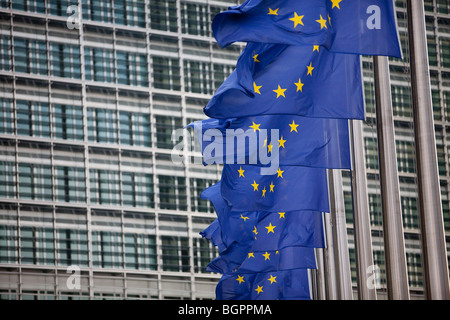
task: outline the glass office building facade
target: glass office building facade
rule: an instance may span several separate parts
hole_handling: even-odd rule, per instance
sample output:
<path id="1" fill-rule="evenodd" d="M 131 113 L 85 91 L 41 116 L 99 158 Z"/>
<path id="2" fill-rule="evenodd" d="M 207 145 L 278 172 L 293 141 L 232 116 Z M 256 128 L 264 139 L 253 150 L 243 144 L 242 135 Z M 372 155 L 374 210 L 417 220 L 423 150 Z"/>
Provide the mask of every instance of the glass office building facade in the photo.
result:
<path id="1" fill-rule="evenodd" d="M 187 0 L 26 0 L 20 1 L 0 0 L 0 299 L 212 299 L 219 275 L 206 272 L 205 267 L 217 254 L 217 250 L 198 234 L 216 218 L 209 202 L 200 199 L 200 192 L 220 179 L 220 166 L 204 166 L 198 163 L 199 152 L 184 151 L 190 160 L 176 165 L 171 158 L 172 149 L 179 141 L 172 139 L 172 133 L 193 121 L 205 118 L 202 108 L 234 68 L 244 44 L 236 44 L 225 49 L 219 47 L 212 36 L 211 23 L 214 15 L 237 1 Z M 405 56 L 405 60 L 391 59 L 392 90 L 409 281 L 412 293 L 419 297 L 423 294 L 423 285 L 415 167 L 405 1 L 396 1 L 401 39 Z M 446 235 L 450 237 L 449 195 L 450 167 L 450 0 L 430 0 L 425 2 L 438 157 Z M 385 291 L 382 221 L 374 106 L 373 69 L 370 57 L 363 57 L 367 118 L 364 127 L 369 196 L 375 263 L 381 268 L 380 298 Z M 356 276 L 349 172 L 343 171 L 351 264 L 355 287 Z"/>

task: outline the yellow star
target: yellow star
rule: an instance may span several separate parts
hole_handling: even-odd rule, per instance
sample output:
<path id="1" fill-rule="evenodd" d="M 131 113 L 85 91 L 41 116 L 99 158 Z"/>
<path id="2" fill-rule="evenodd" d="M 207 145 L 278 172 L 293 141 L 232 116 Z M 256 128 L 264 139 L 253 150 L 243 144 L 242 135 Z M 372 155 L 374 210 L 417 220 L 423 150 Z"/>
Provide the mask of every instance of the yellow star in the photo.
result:
<path id="1" fill-rule="evenodd" d="M 273 11 L 270 7 L 269 9 L 269 11 L 268 15 L 278 15 L 278 12 L 279 8 L 278 8 L 274 10 Z"/>
<path id="2" fill-rule="evenodd" d="M 254 187 L 254 191 L 258 191 L 258 189 L 259 183 L 258 185 L 254 179 L 254 183 L 252 184 L 250 184 Z"/>
<path id="3" fill-rule="evenodd" d="M 270 144 L 272 143 L 269 143 L 268 148 L 268 154 L 270 152 L 271 154 L 273 146 L 273 145 Z"/>
<path id="4" fill-rule="evenodd" d="M 277 226 L 272 226 L 270 222 L 269 226 L 268 226 L 264 228 L 268 229 L 267 234 L 271 233 L 270 232 L 274 233 L 274 228 Z"/>
<path id="5" fill-rule="evenodd" d="M 308 70 L 307 75 L 308 75 L 312 76 L 312 72 L 314 69 L 314 67 L 312 67 L 312 61 L 308 67 L 307 65 Z"/>
<path id="6" fill-rule="evenodd" d="M 285 172 L 280 169 L 282 168 L 279 168 L 277 172 L 278 175 L 277 178 L 279 177 L 283 178 L 282 174 Z"/>
<path id="7" fill-rule="evenodd" d="M 244 174 L 245 170 L 241 169 L 243 168 L 241 166 L 239 170 L 238 169 L 239 175 L 239 179 L 241 177 L 245 177 Z"/>
<path id="8" fill-rule="evenodd" d="M 257 54 L 253 55 L 252 59 L 253 57 L 254 62 L 261 62 L 257 59 L 258 55 L 259 54 Z"/>
<path id="9" fill-rule="evenodd" d="M 280 212 L 278 213 L 279 215 L 280 220 L 281 218 L 285 218 L 285 212 Z"/>
<path id="10" fill-rule="evenodd" d="M 331 18 L 329 14 L 328 15 L 328 19 L 330 26 L 332 25 L 331 20 Z"/>
<path id="11" fill-rule="evenodd" d="M 295 83 L 296 87 L 297 85 L 297 91 L 295 92 L 301 91 L 302 93 L 302 89 L 304 85 L 301 81 L 300 77 L 298 83 Z"/>
<path id="12" fill-rule="evenodd" d="M 256 226 L 254 226 L 254 230 L 252 231 L 256 236 L 258 234 Z"/>
<path id="13" fill-rule="evenodd" d="M 262 191 L 262 197 L 265 197 L 266 192 L 266 188 L 264 186 L 264 189 Z"/>
<path id="14" fill-rule="evenodd" d="M 283 139 L 283 137 L 282 135 L 280 140 L 278 140 L 279 144 L 279 147 L 285 148 L 284 142 L 285 144 L 286 140 Z"/>
<path id="15" fill-rule="evenodd" d="M 313 48 L 313 53 L 314 51 L 321 52 L 319 51 L 320 47 L 319 45 L 318 45 L 314 45 Z"/>
<path id="16" fill-rule="evenodd" d="M 269 276 L 271 277 L 267 280 L 271 282 L 272 285 L 275 281 L 276 284 L 276 275 L 275 277 L 272 275 Z"/>
<path id="17" fill-rule="evenodd" d="M 258 284 L 257 289 L 254 290 L 257 291 L 258 295 L 262 292 L 263 292 L 263 286 L 259 286 Z"/>
<path id="18" fill-rule="evenodd" d="M 297 27 L 298 24 L 300 24 L 304 26 L 303 22 L 302 21 L 302 20 L 304 16 L 305 15 L 299 16 L 295 11 L 294 13 L 294 17 L 289 19 L 290 20 L 294 22 L 294 28 Z"/>
<path id="19" fill-rule="evenodd" d="M 243 219 L 245 221 L 249 219 L 249 217 L 244 217 L 241 213 L 240 219 Z"/>
<path id="20" fill-rule="evenodd" d="M 246 281 L 244 281 L 244 277 L 243 276 L 239 276 L 238 274 L 238 278 L 235 280 L 239 282 L 240 285 L 241 283 Z M 270 279 L 269 280 L 270 282 Z"/>
<path id="21" fill-rule="evenodd" d="M 288 89 L 283 89 L 279 86 L 281 85 L 278 85 L 278 89 L 277 90 L 273 90 L 273 92 L 277 93 L 277 99 L 281 96 L 285 97 L 285 96 L 284 92 Z"/>
<path id="22" fill-rule="evenodd" d="M 299 125 L 294 123 L 296 122 L 293 120 L 293 123 L 288 125 L 291 127 L 291 131 L 289 132 L 293 132 L 294 131 L 298 133 L 297 128 Z"/>
<path id="23" fill-rule="evenodd" d="M 260 88 L 262 88 L 262 86 L 257 86 L 255 82 L 253 84 L 254 88 L 254 92 L 261 95 Z"/>
<path id="24" fill-rule="evenodd" d="M 272 181 L 270 187 L 270 192 L 274 192 L 274 188 L 275 186 Z"/>
<path id="25" fill-rule="evenodd" d="M 339 3 L 343 0 L 331 0 L 331 1 L 333 5 L 332 4 L 332 9 L 336 7 L 340 10 L 340 8 Z"/>
<path id="26" fill-rule="evenodd" d="M 270 254 L 268 252 L 264 252 L 266 253 L 262 255 L 265 257 L 265 260 L 270 260 Z"/>
<path id="27" fill-rule="evenodd" d="M 252 252 L 248 253 L 248 258 L 255 258 L 254 254 L 255 253 Z"/>
<path id="28" fill-rule="evenodd" d="M 327 29 L 327 25 L 326 24 L 327 20 L 323 19 L 323 18 L 320 14 L 320 19 L 315 21 L 318 22 L 320 25 L 321 23 L 321 31 L 324 27 L 325 28 Z"/>
<path id="29" fill-rule="evenodd" d="M 248 127 L 250 127 L 251 128 L 255 131 L 253 132 L 260 131 L 260 127 L 259 129 L 260 124 L 255 124 L 252 120 L 253 125 Z"/>

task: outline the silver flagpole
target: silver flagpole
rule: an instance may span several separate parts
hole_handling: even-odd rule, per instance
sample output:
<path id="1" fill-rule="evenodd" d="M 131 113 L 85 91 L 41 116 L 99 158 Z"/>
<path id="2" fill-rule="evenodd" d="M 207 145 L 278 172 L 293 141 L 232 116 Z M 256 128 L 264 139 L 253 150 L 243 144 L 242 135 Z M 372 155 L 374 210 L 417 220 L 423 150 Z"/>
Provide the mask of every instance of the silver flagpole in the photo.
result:
<path id="1" fill-rule="evenodd" d="M 329 170 L 328 173 L 329 181 L 331 213 L 327 216 L 332 221 L 326 222 L 327 229 L 331 224 L 332 239 L 327 239 L 327 249 L 329 242 L 332 242 L 334 251 L 334 266 L 336 274 L 336 282 L 338 298 L 340 300 L 353 300 L 353 295 L 350 262 L 348 246 L 348 242 L 346 222 L 341 170 Z"/>
<path id="2" fill-rule="evenodd" d="M 391 300 L 410 300 L 409 292 L 405 249 L 401 207 L 395 138 L 394 135 L 394 126 L 391 95 L 389 63 L 387 57 L 376 56 L 373 58 L 374 64 L 376 107 L 377 129 L 380 179 L 381 185 L 381 195 L 383 215 L 383 228 L 385 251 L 388 298 Z"/>
<path id="3" fill-rule="evenodd" d="M 332 197 L 333 195 L 331 189 L 333 187 L 330 181 L 332 178 L 332 171 L 330 168 L 328 171 L 330 195 L 330 213 L 324 213 L 323 215 L 325 239 L 324 260 L 325 279 L 326 285 L 326 300 L 338 300 L 338 284 L 337 276 L 338 278 L 337 267 L 337 258 L 335 254 L 334 232 L 331 215 L 333 214 L 334 200 Z"/>
<path id="4" fill-rule="evenodd" d="M 360 300 L 377 300 L 376 287 L 368 283 L 374 269 L 372 244 L 367 187 L 366 167 L 365 163 L 364 152 L 362 120 L 351 120 L 350 122 L 352 161 L 352 189 L 353 211 L 355 246 L 357 270 L 358 296 Z"/>
<path id="5" fill-rule="evenodd" d="M 420 222 L 423 256 L 425 292 L 426 298 L 436 300 L 450 299 L 450 291 L 448 267 L 440 188 L 438 172 L 437 156 L 432 105 L 431 90 L 427 49 L 424 4 L 424 0 L 407 0 L 411 77 L 412 75 L 413 110 L 415 141 L 419 199 Z"/>

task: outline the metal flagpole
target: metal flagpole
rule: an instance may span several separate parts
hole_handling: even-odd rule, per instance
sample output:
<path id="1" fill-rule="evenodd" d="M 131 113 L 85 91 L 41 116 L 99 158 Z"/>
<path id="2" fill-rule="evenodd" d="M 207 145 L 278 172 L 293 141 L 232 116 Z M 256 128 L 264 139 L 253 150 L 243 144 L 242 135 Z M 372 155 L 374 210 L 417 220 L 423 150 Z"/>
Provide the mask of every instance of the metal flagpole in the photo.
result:
<path id="1" fill-rule="evenodd" d="M 332 239 L 327 239 L 327 248 L 328 246 L 328 242 L 332 242 L 334 251 L 334 263 L 337 291 L 338 296 L 337 299 L 342 300 L 353 300 L 353 295 L 350 262 L 348 247 L 347 227 L 346 226 L 345 208 L 342 184 L 342 176 L 340 170 L 328 170 L 331 212 L 328 218 L 332 221 L 326 222 L 327 229 L 331 224 L 331 231 Z M 329 232 L 327 232 L 328 237 Z"/>
<path id="2" fill-rule="evenodd" d="M 331 188 L 333 187 L 330 181 L 332 178 L 331 168 L 328 171 L 329 182 L 330 196 L 330 213 L 324 213 L 323 217 L 324 225 L 325 240 L 324 259 L 324 264 L 326 288 L 326 300 L 338 300 L 338 289 L 337 258 L 335 254 L 334 231 L 332 221 L 333 207 L 334 207 L 333 203 L 332 194 Z"/>
<path id="3" fill-rule="evenodd" d="M 352 172 L 351 176 L 352 184 L 353 215 L 354 225 L 355 246 L 357 270 L 358 296 L 360 300 L 376 300 L 376 287 L 369 284 L 369 278 L 373 274 L 367 274 L 374 270 L 372 244 L 367 187 L 366 167 L 365 165 L 362 122 L 361 120 L 351 120 L 350 124 L 352 160 Z"/>
<path id="4" fill-rule="evenodd" d="M 425 292 L 426 298 L 436 300 L 450 299 L 450 291 L 448 267 L 440 188 L 438 172 L 437 155 L 434 126 L 427 48 L 424 6 L 424 0 L 407 0 L 411 75 L 412 79 L 413 107 L 415 142 L 419 199 L 420 223 L 423 254 Z"/>
<path id="5" fill-rule="evenodd" d="M 376 108 L 378 147 L 381 189 L 381 195 L 383 215 L 383 228 L 385 251 L 387 284 L 388 298 L 392 300 L 410 300 L 409 292 L 405 249 L 401 207 L 395 138 L 394 135 L 394 126 L 391 95 L 389 63 L 387 57 L 375 56 L 373 59 L 374 63 Z"/>

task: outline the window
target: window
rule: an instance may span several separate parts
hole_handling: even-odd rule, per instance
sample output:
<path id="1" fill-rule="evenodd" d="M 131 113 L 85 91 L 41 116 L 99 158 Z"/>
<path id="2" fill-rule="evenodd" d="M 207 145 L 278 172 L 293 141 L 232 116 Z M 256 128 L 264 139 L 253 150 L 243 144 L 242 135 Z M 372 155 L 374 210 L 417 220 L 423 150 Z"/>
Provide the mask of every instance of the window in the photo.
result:
<path id="1" fill-rule="evenodd" d="M 414 155 L 414 146 L 412 142 L 404 141 L 396 141 L 397 156 L 397 160 L 399 173 L 413 173 L 415 172 Z"/>
<path id="2" fill-rule="evenodd" d="M 373 194 L 369 194 L 368 196 L 371 226 L 382 226 L 382 211 L 381 196 L 379 195 Z"/>
<path id="3" fill-rule="evenodd" d="M 188 238 L 184 237 L 166 236 L 161 236 L 162 246 L 162 267 L 164 271 L 184 272 L 188 272 L 190 269 L 190 262 Z"/>
<path id="4" fill-rule="evenodd" d="M 213 94 L 213 89 L 211 85 L 212 76 L 211 71 L 211 65 L 206 62 L 185 60 L 184 61 L 185 87 L 186 91 L 190 92 L 208 94 Z"/>
<path id="5" fill-rule="evenodd" d="M 111 171 L 95 169 L 90 169 L 90 195 L 92 203 L 107 205 L 120 205 L 120 190 L 119 171 Z"/>
<path id="6" fill-rule="evenodd" d="M 114 0 L 114 20 L 115 24 L 128 25 L 130 26 L 145 27 L 145 2 L 141 0 Z"/>
<path id="7" fill-rule="evenodd" d="M 52 190 L 51 167 L 47 165 L 32 164 L 24 163 L 19 163 L 19 196 L 23 199 L 52 201 Z"/>
<path id="8" fill-rule="evenodd" d="M 14 38 L 14 48 L 15 70 L 17 72 L 30 73 L 43 75 L 47 75 L 47 49 L 45 41 L 32 40 L 28 39 Z"/>
<path id="9" fill-rule="evenodd" d="M 66 202 L 86 202 L 85 179 L 84 168 L 68 167 L 56 167 L 55 172 L 55 184 L 56 200 Z"/>
<path id="10" fill-rule="evenodd" d="M 11 48 L 11 42 L 9 37 L 4 36 L 0 36 L 0 70 L 9 71 L 11 70 L 11 51 L 10 46 Z"/>
<path id="11" fill-rule="evenodd" d="M 14 226 L 0 225 L 0 263 L 17 263 L 17 228 Z"/>
<path id="12" fill-rule="evenodd" d="M 176 0 L 150 0 L 150 25 L 152 29 L 168 31 L 177 32 L 177 11 Z"/>
<path id="13" fill-rule="evenodd" d="M 148 87 L 148 76 L 147 59 L 146 55 L 119 51 L 117 53 L 117 69 L 118 83 L 121 84 L 137 86 Z"/>
<path id="14" fill-rule="evenodd" d="M 194 178 L 190 178 L 191 206 L 191 210 L 201 212 L 205 212 L 214 213 L 214 209 L 209 200 L 205 200 L 200 197 L 201 192 L 215 183 L 217 181 L 206 179 Z"/>
<path id="15" fill-rule="evenodd" d="M 159 189 L 160 209 L 181 210 L 187 210 L 187 203 L 186 188 L 185 177 L 180 177 L 168 176 L 158 175 L 159 183 Z"/>
<path id="16" fill-rule="evenodd" d="M 155 236 L 151 235 L 139 234 L 134 234 L 127 233 L 125 236 L 125 254 L 126 268 L 130 269 L 143 270 L 157 270 L 157 265 L 156 242 Z"/>
<path id="17" fill-rule="evenodd" d="M 436 43 L 436 38 L 433 36 L 429 37 L 427 37 L 427 45 L 428 49 L 429 65 L 432 66 L 436 66 L 438 65 L 438 61 Z"/>
<path id="18" fill-rule="evenodd" d="M 182 119 L 177 117 L 155 116 L 156 138 L 156 144 L 157 148 L 168 149 L 172 149 L 175 145 L 176 142 L 172 142 L 172 133 L 177 129 L 182 128 Z"/>
<path id="19" fill-rule="evenodd" d="M 21 263 L 24 264 L 48 265 L 52 265 L 55 263 L 54 250 L 54 242 L 53 229 L 40 227 L 26 227 L 24 226 L 20 228 L 21 252 Z"/>
<path id="20" fill-rule="evenodd" d="M 45 2 L 44 2 L 40 0 L 16 0 L 12 1 L 12 6 L 13 10 L 18 10 L 31 12 L 40 13 L 42 14 L 45 13 Z"/>
<path id="21" fill-rule="evenodd" d="M 394 116 L 408 117 L 412 117 L 412 110 L 411 105 L 412 105 L 410 92 L 408 87 L 404 87 L 392 85 L 392 94 L 393 112 Z"/>
<path id="22" fill-rule="evenodd" d="M 6 161 L 0 161 L 0 197 L 5 198 L 15 198 L 15 189 L 16 178 L 15 180 L 16 174 L 15 163 Z"/>
<path id="23" fill-rule="evenodd" d="M 91 80 L 95 81 L 112 83 L 115 82 L 114 69 L 114 60 L 113 51 L 107 49 L 93 48 L 85 47 L 85 66 L 86 80 Z"/>
<path id="24" fill-rule="evenodd" d="M 78 6 L 78 0 L 47 0 L 48 4 L 48 10 L 49 14 L 58 16 L 62 16 L 67 17 L 68 13 L 67 14 L 67 9 L 68 7 L 73 5 Z"/>
<path id="25" fill-rule="evenodd" d="M 4 98 L 0 98 L 0 134 L 14 134 L 14 118 L 13 101 L 10 99 Z"/>
<path id="26" fill-rule="evenodd" d="M 450 68 L 450 39 L 448 38 L 441 38 L 440 41 L 440 51 L 441 61 L 441 65 L 446 68 Z"/>
<path id="27" fill-rule="evenodd" d="M 217 249 L 213 247 L 213 246 L 209 240 L 201 238 L 193 238 L 194 246 L 194 272 L 199 272 L 201 273 L 206 272 L 206 268 L 209 263 L 217 256 Z"/>
<path id="28" fill-rule="evenodd" d="M 71 106 L 67 105 L 55 104 L 53 107 L 53 116 L 54 136 L 59 139 L 70 140 L 83 140 L 83 121 L 82 106 Z"/>
<path id="29" fill-rule="evenodd" d="M 209 24 L 207 20 L 208 17 L 207 6 L 205 5 L 190 3 L 181 3 L 181 12 L 182 32 L 194 35 L 207 36 L 209 35 Z"/>
<path id="30" fill-rule="evenodd" d="M 59 229 L 57 233 L 58 237 L 58 249 L 59 265 L 69 265 L 88 266 L 88 244 L 87 233 L 85 230 L 67 229 Z"/>
<path id="31" fill-rule="evenodd" d="M 115 110 L 102 109 L 92 108 L 87 108 L 88 137 L 89 141 L 104 143 L 117 143 L 118 138 L 117 129 L 117 114 Z"/>
<path id="32" fill-rule="evenodd" d="M 375 138 L 365 137 L 364 139 L 365 147 L 366 163 L 366 167 L 369 169 L 373 169 L 377 170 L 378 168 L 378 150 L 377 139 Z"/>
<path id="33" fill-rule="evenodd" d="M 162 57 L 154 56 L 152 57 L 153 71 L 153 84 L 154 88 L 170 90 L 180 90 L 181 88 L 180 67 L 178 59 Z"/>
<path id="34" fill-rule="evenodd" d="M 17 134 L 20 135 L 43 137 L 50 138 L 50 118 L 49 107 L 48 103 L 39 102 L 35 101 L 16 100 L 17 116 Z"/>
<path id="35" fill-rule="evenodd" d="M 231 73 L 232 73 L 235 67 L 231 65 L 217 64 L 213 64 L 214 70 L 214 87 L 216 91 Z"/>
<path id="36" fill-rule="evenodd" d="M 122 172 L 122 190 L 123 204 L 124 206 L 141 207 L 154 207 L 153 175 L 149 174 L 129 172 Z"/>
<path id="37" fill-rule="evenodd" d="M 93 265 L 94 267 L 109 268 L 123 268 L 122 242 L 122 235 L 121 233 L 105 231 L 92 231 L 92 245 Z"/>
<path id="38" fill-rule="evenodd" d="M 83 19 L 95 21 L 99 22 L 112 23 L 112 0 L 83 0 L 82 7 Z"/>
<path id="39" fill-rule="evenodd" d="M 402 214 L 403 224 L 405 229 L 417 229 L 419 228 L 418 219 L 418 211 L 417 198 L 413 197 L 408 197 L 402 196 L 401 198 L 402 210 Z"/>
<path id="40" fill-rule="evenodd" d="M 423 287 L 422 272 L 422 265 L 420 253 L 412 252 L 408 252 L 407 250 L 406 254 L 407 266 L 408 276 L 409 286 L 413 288 L 419 287 Z"/>
<path id="41" fill-rule="evenodd" d="M 447 14 L 449 14 L 450 12 L 450 0 L 437 0 L 437 5 L 438 13 Z"/>
<path id="42" fill-rule="evenodd" d="M 137 146 L 151 147 L 151 136 L 150 119 L 150 115 L 142 113 L 121 111 L 119 116 L 120 118 L 120 140 L 121 144 Z"/>
<path id="43" fill-rule="evenodd" d="M 80 51 L 78 46 L 71 45 L 58 43 L 51 43 L 51 55 L 50 59 L 52 67 L 51 72 L 53 76 L 69 78 L 81 79 L 81 72 Z"/>

